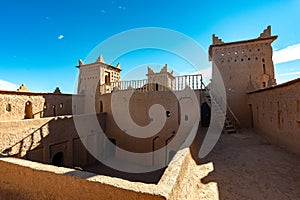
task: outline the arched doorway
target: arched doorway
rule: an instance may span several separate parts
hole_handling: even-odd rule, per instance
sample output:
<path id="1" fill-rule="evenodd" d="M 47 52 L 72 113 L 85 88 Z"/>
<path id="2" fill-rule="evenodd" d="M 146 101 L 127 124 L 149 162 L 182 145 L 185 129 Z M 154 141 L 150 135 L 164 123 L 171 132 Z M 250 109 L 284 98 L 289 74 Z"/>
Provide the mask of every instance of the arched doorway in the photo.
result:
<path id="1" fill-rule="evenodd" d="M 28 119 L 32 119 L 33 118 L 32 103 L 33 102 L 27 101 L 25 104 L 25 117 L 23 118 Z"/>
<path id="2" fill-rule="evenodd" d="M 209 127 L 211 115 L 211 110 L 209 106 L 205 101 L 201 106 L 201 126 L 204 127 Z"/>
<path id="3" fill-rule="evenodd" d="M 52 165 L 58 166 L 59 167 L 63 166 L 64 162 L 63 164 L 63 153 L 61 152 L 59 152 L 55 154 L 52 159 Z"/>

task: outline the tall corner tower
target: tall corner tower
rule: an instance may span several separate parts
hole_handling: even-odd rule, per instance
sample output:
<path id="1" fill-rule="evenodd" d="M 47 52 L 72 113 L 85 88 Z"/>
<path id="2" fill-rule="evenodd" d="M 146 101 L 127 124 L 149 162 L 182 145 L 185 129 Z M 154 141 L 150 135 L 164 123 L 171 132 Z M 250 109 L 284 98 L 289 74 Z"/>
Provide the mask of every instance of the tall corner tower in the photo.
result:
<path id="1" fill-rule="evenodd" d="M 212 81 L 217 83 L 216 76 L 216 69 L 218 69 L 223 80 L 226 91 L 228 105 L 239 120 L 243 126 L 250 127 L 248 116 L 250 115 L 247 103 L 247 92 L 273 86 L 276 85 L 276 81 L 274 73 L 274 67 L 272 59 L 272 55 L 273 53 L 271 43 L 278 38 L 271 35 L 271 26 L 268 26 L 260 35 L 258 38 L 246 40 L 225 43 L 221 39 L 214 35 L 212 37 L 212 43 L 209 48 L 209 55 L 213 70 L 212 75 Z"/>
<path id="2" fill-rule="evenodd" d="M 84 96 L 84 113 L 88 113 L 93 112 L 94 108 L 93 106 L 95 101 L 96 97 L 102 94 L 109 93 L 113 90 L 114 86 L 120 81 L 120 73 L 121 71 L 119 63 L 116 67 L 105 63 L 105 62 L 102 56 L 99 56 L 95 62 L 89 64 L 85 64 L 79 59 L 79 65 L 76 67 L 80 69 L 79 70 L 77 93 Z"/>

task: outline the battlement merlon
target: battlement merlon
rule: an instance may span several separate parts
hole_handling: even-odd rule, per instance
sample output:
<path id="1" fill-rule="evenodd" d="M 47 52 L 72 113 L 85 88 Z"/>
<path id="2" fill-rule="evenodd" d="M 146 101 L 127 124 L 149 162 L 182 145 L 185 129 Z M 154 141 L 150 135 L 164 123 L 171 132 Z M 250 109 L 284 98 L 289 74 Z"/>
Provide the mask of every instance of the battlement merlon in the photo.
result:
<path id="1" fill-rule="evenodd" d="M 150 67 L 149 65 L 148 68 L 148 74 L 147 72 L 146 76 L 156 75 L 163 74 L 167 74 L 170 78 L 174 79 L 175 77 L 174 78 L 174 73 L 173 69 L 170 73 L 168 70 L 168 66 L 166 63 L 165 66 L 161 69 L 159 73 L 155 73 Z"/>
<path id="2" fill-rule="evenodd" d="M 84 63 L 80 58 L 78 61 L 78 65 L 75 67 L 79 68 L 92 66 L 97 65 L 99 65 L 100 62 L 101 64 L 107 66 L 105 67 L 111 68 L 120 72 L 121 70 L 122 72 L 121 67 L 120 63 L 119 63 L 115 66 L 110 65 L 106 63 L 105 62 L 101 54 L 96 60 L 94 63 L 84 64 Z"/>
<path id="3" fill-rule="evenodd" d="M 212 36 L 212 40 L 213 44 L 212 42 L 213 45 L 217 44 L 221 44 L 225 43 L 221 40 L 223 39 L 221 39 L 214 34 Z"/>
<path id="4" fill-rule="evenodd" d="M 264 30 L 260 35 L 259 38 L 264 38 L 272 36 L 271 35 L 271 26 L 270 25 L 265 29 Z"/>

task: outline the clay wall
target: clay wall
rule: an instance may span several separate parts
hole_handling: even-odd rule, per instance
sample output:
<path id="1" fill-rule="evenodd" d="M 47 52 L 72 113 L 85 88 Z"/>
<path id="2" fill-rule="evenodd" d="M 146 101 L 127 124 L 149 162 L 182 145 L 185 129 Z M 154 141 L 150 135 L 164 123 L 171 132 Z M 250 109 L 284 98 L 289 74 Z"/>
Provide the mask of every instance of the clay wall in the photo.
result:
<path id="1" fill-rule="evenodd" d="M 240 122 L 242 127 L 250 127 L 249 121 L 250 113 L 251 113 L 247 105 L 247 92 L 276 85 L 276 82 L 274 72 L 274 67 L 272 59 L 272 48 L 271 44 L 278 36 L 271 36 L 271 28 L 269 26 L 264 32 L 269 34 L 265 35 L 262 35 L 258 38 L 249 40 L 225 43 L 217 37 L 213 35 L 213 43 L 209 49 L 209 55 L 213 66 L 212 77 L 212 81 L 219 82 L 218 78 L 216 70 L 217 68 L 221 75 L 225 87 L 228 105 Z"/>
<path id="2" fill-rule="evenodd" d="M 63 155 L 63 161 L 62 166 L 74 167 L 77 166 L 82 167 L 95 162 L 95 160 L 87 151 L 82 141 L 92 141 L 96 139 L 100 144 L 103 135 L 105 130 L 105 114 L 101 113 L 96 116 L 99 123 L 95 124 L 89 124 L 84 133 L 84 135 L 79 135 L 78 133 L 72 116 L 51 117 L 47 118 L 22 120 L 16 121 L 0 121 L 0 151 L 8 155 L 27 159 L 43 163 L 53 164 L 53 159 L 56 154 L 61 152 Z M 83 122 L 90 121 L 93 116 L 88 115 L 76 116 L 81 119 Z M 97 129 L 98 124 L 102 125 L 102 130 Z"/>
<path id="3" fill-rule="evenodd" d="M 72 114 L 72 95 L 59 94 L 43 93 L 20 92 L 6 91 L 0 91 L 0 121 L 16 120 L 20 120 L 28 118 L 40 118 L 53 116 L 68 115 Z"/>
<path id="4" fill-rule="evenodd" d="M 119 113 L 119 115 L 123 117 L 126 124 L 130 124 L 129 119 L 131 116 L 133 122 L 138 126 L 144 127 L 150 125 L 153 119 L 150 119 L 149 112 L 150 108 L 155 104 L 161 105 L 166 110 L 160 117 L 165 118 L 166 122 L 161 130 L 150 137 L 143 138 L 142 134 L 148 134 L 144 132 L 141 132 L 141 137 L 134 137 L 126 133 L 126 130 L 116 123 L 116 116 L 113 116 L 112 107 L 112 96 L 114 93 L 97 96 L 95 104 L 97 113 L 101 111 L 107 113 L 106 124 L 106 135 L 117 144 L 117 146 L 122 148 L 131 152 L 144 153 L 163 148 L 165 146 L 175 138 L 174 144 L 171 148 L 167 149 L 165 154 L 161 155 L 149 155 L 149 157 L 142 160 L 133 160 L 131 161 L 141 163 L 144 165 L 159 165 L 162 163 L 166 163 L 170 161 L 172 156 L 172 152 L 177 151 L 181 145 L 179 141 L 185 141 L 181 139 L 188 136 L 187 135 L 191 130 L 193 125 L 192 123 L 196 116 L 191 115 L 192 111 L 187 109 L 184 111 L 187 113 L 181 113 L 179 102 L 193 110 L 193 104 L 192 99 L 185 97 L 185 92 L 176 92 L 180 100 L 178 101 L 174 93 L 157 91 L 153 92 L 136 92 L 130 97 L 122 96 L 125 91 L 119 91 L 116 98 L 121 100 L 117 104 L 126 107 L 126 102 L 129 102 L 129 115 L 124 115 L 127 113 Z M 200 91 L 195 91 L 196 99 L 200 111 L 200 106 L 198 102 L 200 101 Z M 123 155 L 117 148 L 116 153 L 116 157 L 122 159 Z M 179 124 L 182 123 L 182 132 L 178 135 Z"/>
<path id="5" fill-rule="evenodd" d="M 279 85 L 273 88 L 258 91 L 247 94 L 249 95 L 248 107 L 252 110 L 252 117 L 251 122 L 253 126 L 257 131 L 257 133 L 261 133 L 273 143 L 278 145 L 290 151 L 295 153 L 300 154 L 300 104 L 300 80 L 298 79 Z"/>
<path id="6" fill-rule="evenodd" d="M 47 199 L 124 199 L 141 200 L 160 200 L 167 198 L 157 192 L 153 186 L 140 183 L 131 183 L 122 179 L 106 177 L 86 172 L 36 163 L 24 160 L 18 160 L 14 158 L 0 158 L 0 172 L 1 176 L 0 185 L 0 196 L 4 199 L 28 199 L 32 200 Z"/>
<path id="7" fill-rule="evenodd" d="M 225 46 L 215 47 L 212 53 L 213 64 L 220 72 L 223 79 L 227 97 L 227 102 L 229 106 L 244 127 L 250 127 L 249 120 L 250 112 L 246 105 L 247 97 L 245 92 L 273 85 L 269 80 L 269 78 L 274 79 L 274 74 L 272 58 L 272 48 L 268 42 L 263 43 L 255 42 L 254 43 L 244 44 L 238 44 Z M 214 77 L 214 71 L 213 73 L 213 79 Z"/>
<path id="8" fill-rule="evenodd" d="M 42 164 L 25 160 L 0 156 L 0 172 L 1 176 L 0 185 L 0 197 L 7 199 L 92 199 L 125 199 L 143 199 L 147 200 L 166 199 L 181 199 L 190 195 L 188 191 L 179 189 L 185 186 L 184 184 L 188 184 L 191 191 L 197 189 L 193 183 L 185 183 L 183 180 L 187 173 L 189 173 L 189 166 L 194 162 L 191 156 L 189 149 L 185 148 L 178 152 L 175 157 L 165 171 L 158 184 L 149 184 L 138 182 L 132 182 L 118 178 L 98 175 L 88 172 Z"/>

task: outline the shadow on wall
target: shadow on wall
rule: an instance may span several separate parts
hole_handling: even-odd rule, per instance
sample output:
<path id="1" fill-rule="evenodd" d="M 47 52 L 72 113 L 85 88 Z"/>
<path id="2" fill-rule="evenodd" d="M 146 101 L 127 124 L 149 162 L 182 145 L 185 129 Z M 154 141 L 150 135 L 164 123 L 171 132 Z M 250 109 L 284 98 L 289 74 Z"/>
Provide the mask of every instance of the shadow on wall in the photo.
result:
<path id="1" fill-rule="evenodd" d="M 64 116 L 52 118 L 50 118 L 48 122 L 43 124 L 38 128 L 18 142 L 2 151 L 2 153 L 13 157 L 22 158 L 37 162 L 54 165 L 56 166 L 73 168 L 79 170 L 83 170 L 98 174 L 107 175 L 107 176 L 116 177 L 131 181 L 135 181 L 147 183 L 158 183 L 165 169 L 158 170 L 154 172 L 146 173 L 126 173 L 111 168 L 97 161 L 87 150 L 79 137 L 72 117 Z M 98 120 L 104 130 L 105 130 L 105 123 L 106 113 L 97 113 Z M 84 120 L 88 120 L 89 116 L 83 116 Z M 87 140 L 94 141 L 92 140 L 88 138 Z M 66 174 L 71 176 L 72 174 Z"/>
<path id="2" fill-rule="evenodd" d="M 81 167 L 95 162 L 95 161 L 85 148 L 81 141 L 77 132 L 74 124 L 73 117 L 65 116 L 50 118 L 48 122 L 43 124 L 38 128 L 19 141 L 2 151 L 2 153 L 14 157 L 23 158 L 34 161 L 48 164 L 52 164 L 57 166 L 72 167 L 76 166 Z M 99 122 L 105 130 L 105 113 L 101 113 L 97 115 L 97 117 Z M 20 126 L 24 126 L 23 122 Z M 30 124 L 30 121 L 27 122 Z"/>

